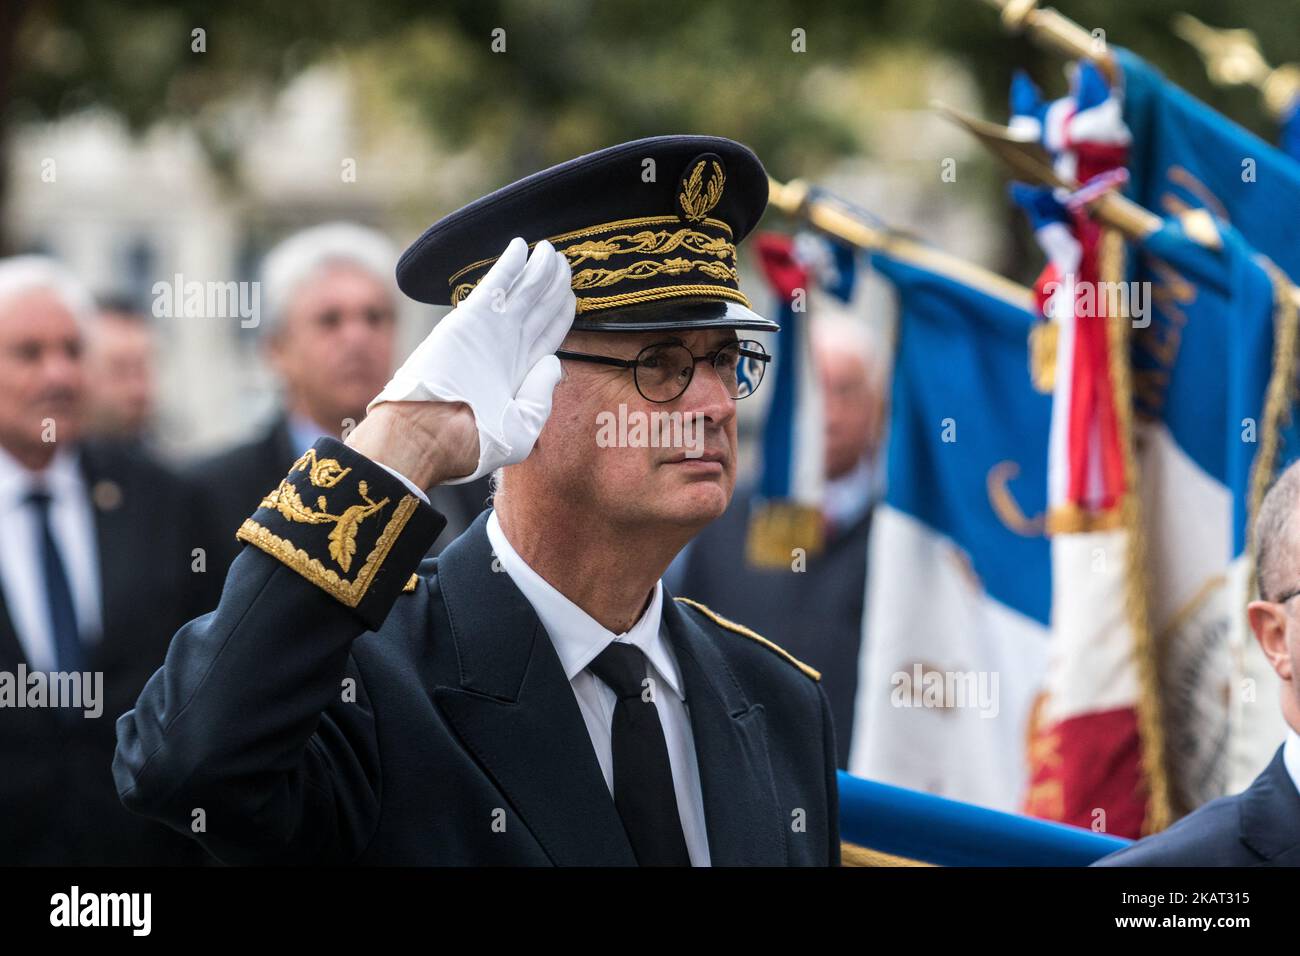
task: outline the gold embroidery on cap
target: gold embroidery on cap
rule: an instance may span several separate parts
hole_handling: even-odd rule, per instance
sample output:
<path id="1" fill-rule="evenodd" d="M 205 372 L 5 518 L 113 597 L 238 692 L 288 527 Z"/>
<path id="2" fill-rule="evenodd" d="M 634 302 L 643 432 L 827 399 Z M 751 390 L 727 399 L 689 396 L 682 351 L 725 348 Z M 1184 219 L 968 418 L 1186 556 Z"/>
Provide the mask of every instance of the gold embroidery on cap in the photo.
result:
<path id="1" fill-rule="evenodd" d="M 725 182 L 725 177 L 720 163 L 716 160 L 710 161 L 711 176 L 705 184 L 704 177 L 705 160 L 701 159 L 695 166 L 685 182 L 683 190 L 678 197 L 686 219 L 693 221 L 701 220 L 720 200 Z"/>
<path id="2" fill-rule="evenodd" d="M 577 297 L 576 313 L 580 313 L 617 308 L 665 299 L 691 297 L 715 299 L 729 299 L 749 308 L 751 307 L 747 298 L 737 290 L 729 287 L 700 284 L 648 288 L 602 297 Z"/>
<path id="3" fill-rule="evenodd" d="M 655 216 L 613 221 L 599 224 L 548 237 L 544 240 L 559 248 L 566 240 L 584 238 L 616 230 L 629 230 L 640 227 L 679 225 L 681 220 L 679 216 Z M 448 282 L 450 287 L 457 287 L 457 280 L 469 273 L 479 269 L 486 269 L 496 262 L 499 256 L 493 256 L 470 263 L 463 267 L 449 277 Z M 705 218 L 700 225 L 723 231 L 729 238 L 732 234 L 731 227 L 725 222 L 712 218 Z M 530 251 L 537 245 L 535 241 L 527 244 Z"/>
<path id="4" fill-rule="evenodd" d="M 679 248 L 704 255 L 710 255 L 720 259 L 735 258 L 735 247 L 730 241 L 689 228 L 671 232 L 664 230 L 653 231 L 647 230 L 633 234 L 616 235 L 577 243 L 560 250 L 573 266 L 580 265 L 589 260 L 604 261 L 612 255 L 625 254 L 666 254 Z"/>
<path id="5" fill-rule="evenodd" d="M 645 280 L 661 275 L 675 276 L 696 270 L 721 281 L 731 280 L 738 283 L 739 277 L 737 270 L 725 264 L 708 260 L 695 260 L 676 257 L 660 261 L 652 260 L 642 260 L 620 269 L 586 269 L 573 273 L 572 286 L 575 292 L 588 289 L 602 288 L 624 280 Z"/>

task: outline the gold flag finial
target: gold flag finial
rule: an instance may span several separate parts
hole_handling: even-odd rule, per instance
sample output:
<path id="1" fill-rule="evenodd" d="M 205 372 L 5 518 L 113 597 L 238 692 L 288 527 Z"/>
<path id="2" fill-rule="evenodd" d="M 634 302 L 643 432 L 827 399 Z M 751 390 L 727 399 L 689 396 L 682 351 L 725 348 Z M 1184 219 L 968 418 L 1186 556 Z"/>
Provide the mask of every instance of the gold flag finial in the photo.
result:
<path id="1" fill-rule="evenodd" d="M 1089 30 L 1050 8 L 1040 8 L 1037 0 L 984 0 L 987 4 L 999 12 L 1004 28 L 1010 33 L 1023 33 L 1038 43 L 1069 58 L 1089 60 L 1098 68 L 1109 82 L 1115 82 L 1117 69 L 1114 59 L 1107 45 L 1105 31 L 1100 29 Z"/>
<path id="2" fill-rule="evenodd" d="M 1197 50 L 1205 64 L 1207 73 L 1212 82 L 1220 86 L 1248 85 L 1260 90 L 1267 109 L 1276 118 L 1282 118 L 1300 93 L 1300 64 L 1288 64 L 1274 69 L 1262 55 L 1256 35 L 1249 30 L 1211 27 L 1190 14 L 1176 15 L 1173 22 L 1174 31 Z"/>
<path id="3" fill-rule="evenodd" d="M 988 150 L 1004 162 L 1018 179 L 1036 185 L 1075 191 L 1080 184 L 1060 176 L 1053 167 L 1047 153 L 1037 142 L 1027 141 L 1009 128 L 970 115 L 941 103 L 933 103 L 933 107 L 949 120 L 967 130 Z M 1115 191 L 1106 191 L 1088 202 L 1087 207 L 1094 217 L 1133 238 L 1148 235 L 1161 227 L 1161 218 Z"/>
<path id="4" fill-rule="evenodd" d="M 1018 178 L 1035 185 L 1076 190 L 1078 185 L 1059 176 L 1049 165 L 1044 171 L 1042 160 L 1021 137 L 1008 128 L 969 115 L 939 102 L 933 106 L 950 120 L 968 130 L 988 149 L 1010 166 Z M 1132 239 L 1142 238 L 1160 229 L 1163 221 L 1159 216 L 1118 192 L 1111 189 L 1086 202 L 1087 208 L 1093 218 Z M 1207 211 L 1193 210 L 1178 217 L 1189 239 L 1206 248 L 1215 249 L 1222 247 L 1222 240 L 1217 227 Z M 1300 287 L 1293 286 L 1288 289 L 1290 300 L 1300 308 Z"/>

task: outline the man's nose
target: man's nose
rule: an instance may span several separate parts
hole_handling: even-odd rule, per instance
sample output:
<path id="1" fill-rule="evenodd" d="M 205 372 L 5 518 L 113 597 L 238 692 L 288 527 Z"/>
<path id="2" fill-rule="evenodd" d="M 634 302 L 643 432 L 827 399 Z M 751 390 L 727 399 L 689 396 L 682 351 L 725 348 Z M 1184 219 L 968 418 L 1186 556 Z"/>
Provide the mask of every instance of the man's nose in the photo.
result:
<path id="1" fill-rule="evenodd" d="M 690 383 L 680 399 L 682 411 L 702 413 L 711 421 L 720 425 L 735 416 L 735 402 L 712 363 L 700 360 L 697 364 Z"/>
<path id="2" fill-rule="evenodd" d="M 346 315 L 341 324 L 340 332 L 345 344 L 357 347 L 366 346 L 378 336 L 378 330 L 368 321 L 365 310 L 354 310 Z"/>
<path id="3" fill-rule="evenodd" d="M 64 348 L 49 348 L 45 352 L 41 366 L 43 375 L 47 382 L 63 385 L 72 385 L 79 382 L 82 369 L 82 360 L 80 355 Z"/>

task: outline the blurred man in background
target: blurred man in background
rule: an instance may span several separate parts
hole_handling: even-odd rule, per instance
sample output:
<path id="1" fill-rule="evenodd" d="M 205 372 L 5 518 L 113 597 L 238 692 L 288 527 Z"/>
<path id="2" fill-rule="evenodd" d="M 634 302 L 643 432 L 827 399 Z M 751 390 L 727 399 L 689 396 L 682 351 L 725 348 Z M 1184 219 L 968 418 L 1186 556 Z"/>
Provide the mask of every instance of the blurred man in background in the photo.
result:
<path id="1" fill-rule="evenodd" d="M 763 634 L 821 672 L 835 723 L 839 768 L 847 768 L 862 630 L 871 511 L 879 490 L 876 458 L 882 419 L 882 402 L 870 336 L 862 323 L 847 316 L 818 316 L 812 324 L 814 357 L 825 401 L 825 455 L 826 485 L 822 505 L 824 544 L 821 552 L 809 555 L 805 569 L 754 567 L 744 560 L 751 512 L 756 503 L 753 488 L 737 492 L 727 512 L 698 535 L 674 564 L 671 585 L 675 591 L 707 605 L 726 617 L 760 629 Z"/>
<path id="2" fill-rule="evenodd" d="M 362 226 L 340 222 L 311 227 L 286 238 L 266 255 L 262 269 L 262 326 L 264 353 L 283 389 L 282 411 L 259 437 L 199 463 L 192 472 L 213 503 L 216 535 L 208 552 L 209 569 L 222 578 L 241 547 L 234 536 L 244 519 L 283 476 L 285 462 L 294 460 L 324 435 L 341 438 L 363 419 L 367 403 L 383 388 L 393 371 L 397 330 L 396 250 L 383 235 Z M 434 554 L 461 532 L 486 505 L 487 481 L 433 490 L 433 505 L 448 517 L 448 525 L 434 545 Z"/>
<path id="3" fill-rule="evenodd" d="M 1281 681 L 1281 709 L 1287 728 L 1286 738 L 1267 767 L 1244 792 L 1210 801 L 1165 830 L 1097 861 L 1099 866 L 1300 866 L 1300 606 L 1300 495 L 1300 464 L 1289 465 L 1265 495 L 1255 521 L 1255 558 L 1260 598 L 1247 606 L 1249 623 L 1264 654 Z"/>
<path id="4" fill-rule="evenodd" d="M 28 256 L 0 260 L 0 767 L 0 862 L 11 864 L 159 864 L 197 862 L 192 843 L 176 833 L 126 812 L 117 798 L 111 775 L 115 717 L 129 708 L 151 673 L 161 664 L 174 628 L 214 602 L 221 577 L 193 573 L 192 550 L 204 537 L 198 525 L 205 512 L 193 489 L 133 447 L 84 442 L 87 391 L 86 328 L 94 319 L 94 304 L 76 280 L 52 259 Z"/>
<path id="5" fill-rule="evenodd" d="M 88 431 L 95 435 L 124 442 L 145 444 L 151 436 L 156 408 L 156 344 L 153 330 L 147 317 L 126 299 L 108 298 L 101 301 L 87 335 L 86 378 L 88 401 Z"/>

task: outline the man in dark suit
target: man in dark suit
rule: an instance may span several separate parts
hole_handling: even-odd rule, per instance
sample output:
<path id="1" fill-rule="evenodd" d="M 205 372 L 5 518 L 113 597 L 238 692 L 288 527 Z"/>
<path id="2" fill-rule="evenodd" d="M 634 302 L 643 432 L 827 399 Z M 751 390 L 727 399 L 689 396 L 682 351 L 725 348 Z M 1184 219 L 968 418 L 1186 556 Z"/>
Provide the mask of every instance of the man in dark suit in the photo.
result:
<path id="1" fill-rule="evenodd" d="M 747 147 L 716 137 L 681 136 L 638 141 L 585 156 L 507 187 L 435 224 L 398 263 L 402 289 L 417 299 L 457 304 L 380 393 L 345 444 L 322 437 L 239 530 L 244 542 L 215 613 L 183 627 L 133 710 L 119 721 L 115 774 L 124 804 L 188 832 L 196 814 L 207 823 L 194 837 L 224 862 L 325 861 L 393 864 L 836 865 L 840 860 L 834 730 L 817 673 L 756 633 L 665 592 L 659 577 L 689 537 L 724 511 L 736 478 L 735 403 L 759 385 L 767 353 L 736 331 L 775 325 L 750 310 L 738 286 L 734 249 L 765 210 L 767 174 Z M 421 489 L 481 477 L 500 468 L 496 505 L 436 559 L 419 560 L 444 523 Z M 610 435 L 609 416 L 640 424 L 639 437 Z"/>
<path id="2" fill-rule="evenodd" d="M 283 410 L 262 433 L 247 442 L 200 461 L 188 470 L 211 504 L 214 535 L 207 554 L 210 571 L 223 577 L 241 546 L 234 536 L 242 521 L 283 476 L 285 465 L 307 450 L 321 435 L 342 436 L 364 417 L 365 406 L 392 374 L 396 331 L 396 302 L 391 269 L 397 253 L 382 235 L 351 223 L 331 223 L 303 230 L 283 240 L 266 255 L 262 270 L 263 306 L 259 328 L 265 356 L 283 389 Z M 437 490 L 434 503 L 448 519 L 448 526 L 433 547 L 433 554 L 443 547 L 485 508 L 489 492 L 485 481 Z"/>
<path id="3" fill-rule="evenodd" d="M 1294 463 L 1279 476 L 1262 501 L 1253 530 L 1260 599 L 1248 604 L 1248 619 L 1257 641 L 1280 680 L 1282 714 L 1288 727 L 1286 738 L 1268 765 L 1244 792 L 1210 801 L 1162 832 L 1097 861 L 1099 866 L 1300 866 L 1300 620 L 1296 606 L 1300 597 L 1300 463 Z"/>
<path id="4" fill-rule="evenodd" d="M 131 447 L 82 442 L 85 390 L 82 323 L 89 321 L 92 305 L 73 279 L 49 259 L 22 257 L 0 261 L 0 766 L 0 864 L 84 864 L 193 863 L 203 856 L 191 842 L 160 826 L 123 810 L 111 775 L 115 717 L 129 709 L 148 677 L 161 664 L 173 629 L 214 602 L 220 579 L 192 569 L 204 511 L 195 490 Z"/>
<path id="5" fill-rule="evenodd" d="M 764 563 L 746 547 L 754 513 L 764 505 L 750 489 L 737 493 L 724 516 L 704 529 L 675 560 L 669 576 L 675 590 L 703 602 L 733 620 L 761 627 L 766 635 L 821 672 L 834 717 L 840 767 L 847 770 L 862 642 L 868 547 L 872 509 L 880 488 L 875 460 L 881 417 L 881 399 L 866 331 L 849 318 L 814 320 L 812 343 L 824 401 L 825 490 L 821 506 L 822 546 L 796 570 L 786 549 L 779 564 Z"/>

